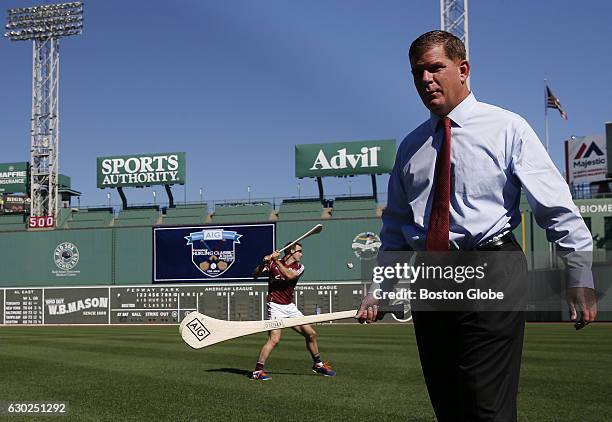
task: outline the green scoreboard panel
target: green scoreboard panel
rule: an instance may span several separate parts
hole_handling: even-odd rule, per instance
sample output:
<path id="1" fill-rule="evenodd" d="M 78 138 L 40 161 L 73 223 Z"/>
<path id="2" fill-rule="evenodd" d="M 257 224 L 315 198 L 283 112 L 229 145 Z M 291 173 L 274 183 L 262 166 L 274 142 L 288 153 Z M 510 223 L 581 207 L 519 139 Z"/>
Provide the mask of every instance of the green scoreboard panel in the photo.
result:
<path id="1" fill-rule="evenodd" d="M 42 306 L 43 300 L 43 289 L 25 288 L 20 289 L 6 289 L 4 301 L 4 324 L 43 324 L 43 310 Z"/>
<path id="2" fill-rule="evenodd" d="M 180 291 L 179 287 L 145 286 L 139 286 L 137 287 L 115 287 L 111 289 L 110 298 L 110 324 L 126 324 L 134 323 L 138 324 L 159 323 L 179 323 L 179 299 Z"/>
<path id="3" fill-rule="evenodd" d="M 364 295 L 365 288 L 363 284 L 355 284 L 357 283 L 345 284 L 318 283 L 316 284 L 297 284 L 295 291 L 295 300 L 298 307 L 305 315 L 350 310 L 358 308 Z"/>
<path id="4" fill-rule="evenodd" d="M 264 318 L 267 283 L 229 284 L 211 285 L 164 285 L 65 287 L 0 289 L 0 324 L 177 324 L 190 312 L 197 311 L 213 318 L 236 321 L 260 320 Z M 306 315 L 357 309 L 367 289 L 363 283 L 303 283 L 296 286 L 294 298 L 299 309 Z M 356 322 L 348 319 L 341 322 Z"/>
<path id="5" fill-rule="evenodd" d="M 126 324 L 135 323 L 139 324 L 158 323 L 179 323 L 189 312 L 197 311 L 213 318 L 228 320 L 257 320 L 262 319 L 263 300 L 267 287 L 263 285 L 246 285 L 190 286 L 157 286 L 115 287 L 111 288 L 110 303 L 110 324 Z"/>

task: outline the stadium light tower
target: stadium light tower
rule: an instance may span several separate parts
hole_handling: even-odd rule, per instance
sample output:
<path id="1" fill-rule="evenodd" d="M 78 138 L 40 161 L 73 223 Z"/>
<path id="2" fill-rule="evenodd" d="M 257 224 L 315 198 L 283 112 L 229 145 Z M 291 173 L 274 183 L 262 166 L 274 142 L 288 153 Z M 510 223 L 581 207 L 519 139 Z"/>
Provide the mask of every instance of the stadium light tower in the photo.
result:
<path id="1" fill-rule="evenodd" d="M 468 0 L 440 0 L 441 25 L 441 29 L 451 33 L 463 41 L 466 49 L 466 56 L 469 61 L 469 43 L 468 20 Z M 469 78 L 468 80 L 468 87 L 469 85 Z"/>
<path id="2" fill-rule="evenodd" d="M 31 144 L 30 191 L 31 201 L 30 228 L 34 217 L 54 217 L 42 226 L 53 226 L 58 210 L 59 138 L 59 38 L 81 34 L 83 27 L 83 2 L 71 2 L 30 7 L 9 9 L 5 36 L 13 41 L 33 40 Z"/>

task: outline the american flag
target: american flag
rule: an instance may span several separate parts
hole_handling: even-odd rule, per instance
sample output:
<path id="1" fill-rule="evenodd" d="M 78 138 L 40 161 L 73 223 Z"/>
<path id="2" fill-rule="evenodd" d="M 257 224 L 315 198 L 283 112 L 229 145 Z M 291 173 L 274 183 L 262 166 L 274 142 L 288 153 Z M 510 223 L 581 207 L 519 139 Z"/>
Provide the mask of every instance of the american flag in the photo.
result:
<path id="1" fill-rule="evenodd" d="M 552 108 L 556 109 L 560 112 L 561 116 L 564 120 L 568 120 L 568 117 L 566 113 L 563 109 L 561 104 L 559 100 L 552 92 L 548 86 L 546 87 L 547 93 L 547 105 L 546 103 L 547 108 Z"/>

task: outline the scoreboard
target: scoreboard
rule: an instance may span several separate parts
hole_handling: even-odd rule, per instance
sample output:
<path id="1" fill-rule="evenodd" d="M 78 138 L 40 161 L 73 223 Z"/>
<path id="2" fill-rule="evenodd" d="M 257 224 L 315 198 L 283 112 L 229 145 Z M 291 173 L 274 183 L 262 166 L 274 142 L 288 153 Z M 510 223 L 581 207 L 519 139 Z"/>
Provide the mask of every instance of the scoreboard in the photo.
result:
<path id="1" fill-rule="evenodd" d="M 4 318 L 4 324 L 43 324 L 42 294 L 43 289 L 26 289 L 5 289 L 3 294 L 4 298 L 4 308 L 3 312 Z"/>
<path id="2" fill-rule="evenodd" d="M 196 311 L 217 319 L 239 321 L 264 319 L 264 310 L 267 283 L 227 283 L 221 284 L 158 285 L 67 287 L 8 288 L 0 289 L 0 325 L 22 324 L 27 325 L 62 324 L 178 324 L 189 312 Z M 367 290 L 367 285 L 359 282 L 343 283 L 301 283 L 296 286 L 294 300 L 299 309 L 306 315 L 357 309 Z M 350 319 L 341 322 L 355 322 Z"/>

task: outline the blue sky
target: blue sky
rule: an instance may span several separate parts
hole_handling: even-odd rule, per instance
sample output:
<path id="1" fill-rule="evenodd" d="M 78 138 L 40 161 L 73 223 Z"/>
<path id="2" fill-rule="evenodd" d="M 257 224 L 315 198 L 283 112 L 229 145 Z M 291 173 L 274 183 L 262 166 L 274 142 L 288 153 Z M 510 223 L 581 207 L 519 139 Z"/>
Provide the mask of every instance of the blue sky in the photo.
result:
<path id="1" fill-rule="evenodd" d="M 204 188 L 204 200 L 246 198 L 249 184 L 252 197 L 296 196 L 298 180 L 294 176 L 294 144 L 396 138 L 398 142 L 428 116 L 412 85 L 407 50 L 414 37 L 440 26 L 439 0 L 233 0 L 229 1 L 91 0 L 85 2 L 85 34 L 61 40 L 60 104 L 60 172 L 71 176 L 73 188 L 82 192 L 81 205 L 106 204 L 106 192 L 96 188 L 96 157 L 136 153 L 186 151 L 188 186 L 173 188 L 176 200 L 199 200 L 199 188 Z M 549 110 L 551 155 L 558 167 L 564 166 L 562 141 L 572 135 L 603 134 L 605 121 L 612 121 L 612 53 L 611 2 L 604 0 L 583 1 L 473 0 L 469 4 L 471 82 L 476 98 L 521 113 L 544 138 L 544 77 L 548 79 L 570 118 L 564 122 L 556 110 Z M 29 161 L 31 98 L 31 42 L 0 40 L 0 141 L 3 153 L 0 162 Z M 352 194 L 370 191 L 369 176 L 349 179 L 325 179 L 326 194 L 348 194 L 350 179 Z M 152 202 L 151 189 L 126 189 L 130 202 Z M 309 178 L 300 182 L 302 196 L 317 194 L 316 183 Z M 3 9 L 43 4 L 35 1 L 4 0 Z M 387 177 L 378 177 L 379 191 L 386 191 Z M 163 187 L 157 187 L 158 198 L 164 198 Z M 118 195 L 112 191 L 112 203 L 119 203 Z"/>

